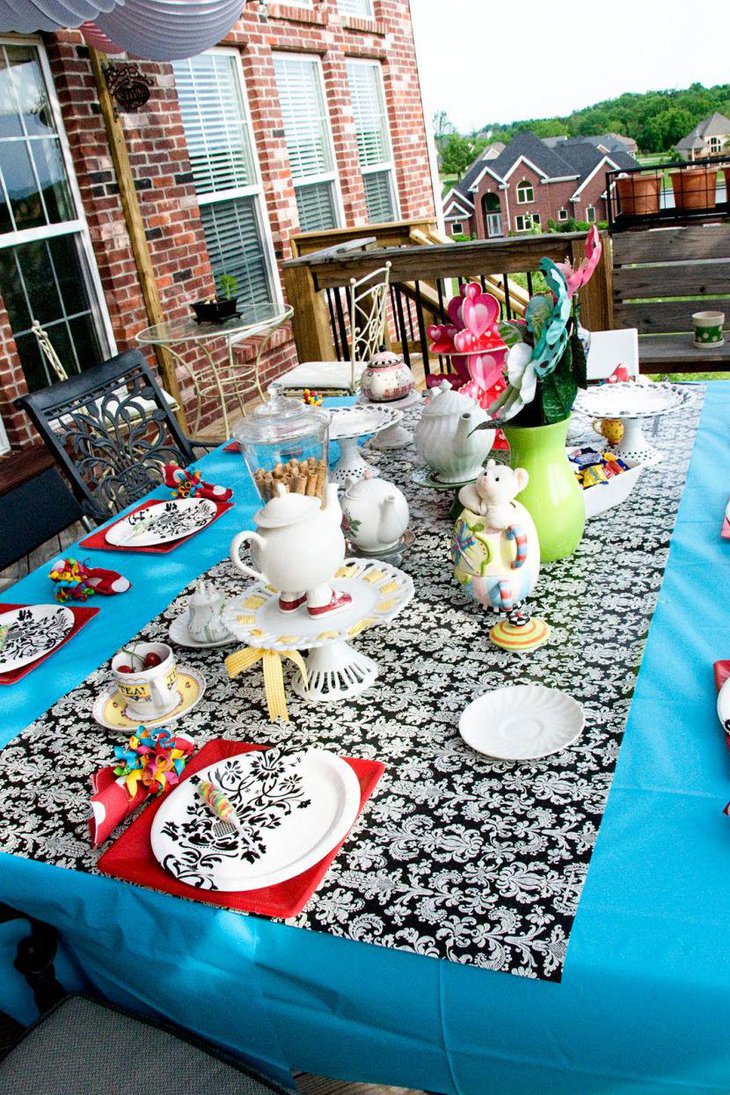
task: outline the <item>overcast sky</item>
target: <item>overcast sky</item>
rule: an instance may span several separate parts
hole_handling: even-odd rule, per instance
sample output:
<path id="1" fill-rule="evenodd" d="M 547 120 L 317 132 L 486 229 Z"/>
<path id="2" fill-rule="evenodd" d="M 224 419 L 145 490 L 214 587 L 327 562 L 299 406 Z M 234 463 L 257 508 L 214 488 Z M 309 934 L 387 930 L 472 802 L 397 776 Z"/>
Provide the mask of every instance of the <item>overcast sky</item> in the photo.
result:
<path id="1" fill-rule="evenodd" d="M 599 0 L 551 2 L 547 0 L 410 0 L 426 109 L 430 113 L 443 108 L 462 133 L 478 128 L 488 121 L 503 122 L 562 114 L 623 93 L 687 86 L 695 81 L 708 85 L 730 82 L 730 0 Z"/>

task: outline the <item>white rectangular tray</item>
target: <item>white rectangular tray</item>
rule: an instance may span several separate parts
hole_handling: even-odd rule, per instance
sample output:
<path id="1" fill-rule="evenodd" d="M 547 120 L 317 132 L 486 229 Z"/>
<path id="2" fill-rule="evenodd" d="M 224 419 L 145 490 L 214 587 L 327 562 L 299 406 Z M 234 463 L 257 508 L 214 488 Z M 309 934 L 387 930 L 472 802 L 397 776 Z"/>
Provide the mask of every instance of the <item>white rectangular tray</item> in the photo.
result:
<path id="1" fill-rule="evenodd" d="M 627 470 L 602 484 L 598 484 L 583 490 L 585 505 L 586 519 L 592 518 L 626 501 L 636 484 L 643 469 L 643 464 L 622 457 L 628 466 Z M 569 453 L 575 450 L 569 448 Z"/>

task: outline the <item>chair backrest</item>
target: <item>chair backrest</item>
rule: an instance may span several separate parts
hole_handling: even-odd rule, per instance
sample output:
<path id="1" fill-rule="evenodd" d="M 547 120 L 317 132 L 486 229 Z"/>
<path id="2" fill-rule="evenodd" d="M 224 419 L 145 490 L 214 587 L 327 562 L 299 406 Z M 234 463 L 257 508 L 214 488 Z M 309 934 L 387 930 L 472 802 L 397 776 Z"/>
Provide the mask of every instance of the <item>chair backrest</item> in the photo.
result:
<path id="1" fill-rule="evenodd" d="M 0 496 L 0 571 L 26 556 L 71 525 L 81 520 L 83 514 L 80 504 L 70 491 L 55 468 L 50 466 L 36 476 Z"/>
<path id="2" fill-rule="evenodd" d="M 66 473 L 86 512 L 98 520 L 104 520 L 141 497 L 162 481 L 161 464 L 173 462 L 186 467 L 194 458 L 190 442 L 181 431 L 140 351 L 135 349 L 124 352 L 63 382 L 18 398 L 15 405 L 27 412 L 43 440 Z"/>
<path id="3" fill-rule="evenodd" d="M 636 328 L 623 328 L 609 331 L 591 331 L 590 336 L 590 343 L 587 360 L 587 377 L 589 381 L 607 380 L 619 365 L 625 366 L 631 376 L 639 376 L 639 354 L 638 333 Z"/>
<path id="4" fill-rule="evenodd" d="M 384 339 L 387 300 L 391 263 L 387 262 L 384 267 L 375 270 L 360 279 L 351 279 L 350 284 L 351 374 L 351 389 L 355 391 L 356 378 L 355 367 L 358 362 L 368 362 L 380 349 Z"/>

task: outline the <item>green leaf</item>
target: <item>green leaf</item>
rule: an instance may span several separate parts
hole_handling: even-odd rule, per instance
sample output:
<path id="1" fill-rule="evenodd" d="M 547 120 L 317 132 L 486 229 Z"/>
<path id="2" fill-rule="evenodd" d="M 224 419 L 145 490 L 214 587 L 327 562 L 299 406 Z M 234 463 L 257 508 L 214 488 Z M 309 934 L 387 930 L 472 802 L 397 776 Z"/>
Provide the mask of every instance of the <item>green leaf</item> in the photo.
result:
<path id="1" fill-rule="evenodd" d="M 565 352 L 552 374 L 545 378 L 541 382 L 543 410 L 546 423 L 550 424 L 566 418 L 571 412 L 577 393 L 577 386 L 573 373 L 571 345 L 569 343 Z"/>
<path id="2" fill-rule="evenodd" d="M 511 322 L 504 321 L 500 321 L 497 325 L 498 330 L 501 337 L 505 343 L 509 348 L 523 340 L 522 337 L 522 329 Z"/>

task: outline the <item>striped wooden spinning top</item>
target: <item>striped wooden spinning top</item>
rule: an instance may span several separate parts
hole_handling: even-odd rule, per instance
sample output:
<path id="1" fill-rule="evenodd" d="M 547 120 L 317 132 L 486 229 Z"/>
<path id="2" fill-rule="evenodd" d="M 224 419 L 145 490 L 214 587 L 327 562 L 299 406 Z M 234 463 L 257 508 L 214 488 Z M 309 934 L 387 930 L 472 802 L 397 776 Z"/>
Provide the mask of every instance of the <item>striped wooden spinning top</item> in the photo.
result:
<path id="1" fill-rule="evenodd" d="M 536 649 L 546 642 L 550 634 L 550 628 L 546 621 L 540 618 L 531 618 L 525 617 L 521 620 L 509 619 L 503 620 L 496 624 L 489 632 L 489 638 L 496 645 L 506 650 L 517 652 L 528 652 Z"/>

